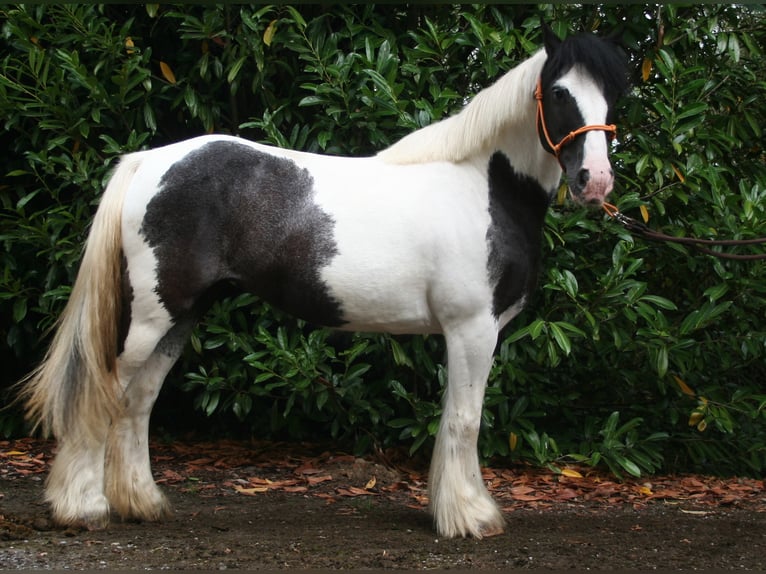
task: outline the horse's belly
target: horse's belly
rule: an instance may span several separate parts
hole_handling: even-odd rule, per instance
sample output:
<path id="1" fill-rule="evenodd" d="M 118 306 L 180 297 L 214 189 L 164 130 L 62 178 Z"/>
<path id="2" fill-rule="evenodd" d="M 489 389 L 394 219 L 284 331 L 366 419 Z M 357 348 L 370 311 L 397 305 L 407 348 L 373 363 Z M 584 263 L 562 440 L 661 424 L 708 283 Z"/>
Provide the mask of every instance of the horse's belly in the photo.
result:
<path id="1" fill-rule="evenodd" d="M 356 331 L 420 334 L 441 332 L 441 327 L 431 312 L 424 290 L 417 286 L 400 285 L 398 289 L 386 288 L 378 283 L 368 284 L 361 284 L 330 288 L 334 296 L 340 303 L 344 322 L 341 329 Z"/>
<path id="2" fill-rule="evenodd" d="M 341 328 L 350 330 L 416 334 L 441 333 L 444 325 L 459 317 L 472 314 L 490 303 L 491 293 L 486 279 L 484 243 L 480 241 L 457 241 L 453 246 L 445 239 L 435 240 L 432 233 L 396 233 L 384 238 L 369 234 L 355 233 L 353 242 L 343 239 L 338 242 L 338 252 L 328 265 L 321 269 L 320 276 L 330 295 L 340 306 L 343 322 Z"/>

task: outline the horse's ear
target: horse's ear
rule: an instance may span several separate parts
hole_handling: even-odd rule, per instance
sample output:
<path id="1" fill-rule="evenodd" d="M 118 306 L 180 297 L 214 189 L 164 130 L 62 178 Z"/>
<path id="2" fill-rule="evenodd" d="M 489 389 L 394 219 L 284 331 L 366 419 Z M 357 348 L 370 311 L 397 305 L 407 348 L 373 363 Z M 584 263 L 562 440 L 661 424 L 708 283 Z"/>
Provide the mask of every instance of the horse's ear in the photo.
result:
<path id="1" fill-rule="evenodd" d="M 542 30 L 545 49 L 547 54 L 550 55 L 557 50 L 561 43 L 561 41 L 546 22 L 541 21 Z"/>
<path id="2" fill-rule="evenodd" d="M 617 28 L 607 35 L 604 39 L 616 45 L 621 47 L 625 47 L 624 40 L 623 36 L 624 36 L 626 29 L 625 23 L 622 23 L 617 26 Z"/>

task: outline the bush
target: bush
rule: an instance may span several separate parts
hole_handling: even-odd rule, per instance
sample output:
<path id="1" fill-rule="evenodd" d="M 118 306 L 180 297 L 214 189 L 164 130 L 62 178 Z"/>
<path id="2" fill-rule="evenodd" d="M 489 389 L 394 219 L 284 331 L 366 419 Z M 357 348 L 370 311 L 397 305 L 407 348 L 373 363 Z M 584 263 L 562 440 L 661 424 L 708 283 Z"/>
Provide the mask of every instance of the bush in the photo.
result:
<path id="1" fill-rule="evenodd" d="M 0 313 L 14 319 L 0 326 L 7 385 L 31 368 L 46 346 L 45 330 L 53 323 L 67 298 L 89 222 L 110 168 L 119 154 L 209 132 L 233 133 L 266 143 L 322 153 L 358 155 L 376 152 L 405 134 L 457 111 L 467 98 L 537 49 L 541 15 L 562 35 L 577 30 L 622 28 L 634 71 L 634 88 L 622 103 L 619 141 L 614 150 L 620 209 L 667 233 L 712 238 L 747 238 L 765 235 L 766 171 L 761 129 L 765 122 L 764 13 L 756 7 L 712 6 L 431 6 L 220 6 L 186 5 L 66 5 L 4 6 L 0 109 L 4 118 L 0 234 L 4 250 Z M 546 220 L 545 266 L 535 298 L 502 336 L 487 391 L 480 444 L 483 457 L 530 461 L 555 468 L 569 459 L 635 475 L 660 469 L 759 474 L 766 466 L 764 371 L 764 262 L 721 261 L 684 246 L 652 244 L 635 238 L 608 217 L 557 204 Z M 163 397 L 187 391 L 212 423 L 269 438 L 334 438 L 359 450 L 404 443 L 413 451 L 430 448 L 440 412 L 440 393 L 445 382 L 444 345 L 439 337 L 396 337 L 315 330 L 244 294 L 217 302 L 195 331 L 189 349 L 170 376 Z M 0 413 L 0 433 L 23 433 L 18 412 Z"/>

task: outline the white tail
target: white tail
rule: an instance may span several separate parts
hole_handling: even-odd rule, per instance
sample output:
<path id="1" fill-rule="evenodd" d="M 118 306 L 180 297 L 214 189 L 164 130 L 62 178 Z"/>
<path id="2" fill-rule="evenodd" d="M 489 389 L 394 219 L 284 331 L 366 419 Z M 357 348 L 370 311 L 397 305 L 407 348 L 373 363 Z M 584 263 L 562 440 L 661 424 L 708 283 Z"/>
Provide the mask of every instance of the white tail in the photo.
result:
<path id="1" fill-rule="evenodd" d="M 89 234 L 79 272 L 68 302 L 56 325 L 56 331 L 51 345 L 41 365 L 23 381 L 22 397 L 26 399 L 27 417 L 47 434 L 51 432 L 60 439 L 68 435 L 76 428 L 75 434 L 102 433 L 119 405 L 119 386 L 116 368 L 119 323 L 122 310 L 121 243 L 121 216 L 125 192 L 141 161 L 139 153 L 124 157 L 115 171 L 103 195 Z"/>

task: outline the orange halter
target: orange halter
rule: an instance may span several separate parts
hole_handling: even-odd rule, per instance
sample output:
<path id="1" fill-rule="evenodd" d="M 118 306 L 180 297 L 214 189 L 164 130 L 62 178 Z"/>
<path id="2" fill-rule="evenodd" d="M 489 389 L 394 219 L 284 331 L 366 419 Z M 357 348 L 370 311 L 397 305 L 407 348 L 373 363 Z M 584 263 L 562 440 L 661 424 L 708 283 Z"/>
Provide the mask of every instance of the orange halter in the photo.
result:
<path id="1" fill-rule="evenodd" d="M 543 95 L 541 79 L 538 79 L 537 85 L 534 96 L 537 101 L 536 122 L 539 130 L 542 125 L 542 132 L 548 145 L 551 149 L 553 154 L 562 165 L 559 156 L 562 147 L 570 143 L 579 135 L 586 132 L 596 130 L 604 131 L 610 133 L 610 139 L 616 138 L 617 128 L 615 124 L 596 124 L 583 126 L 571 132 L 562 138 L 558 144 L 554 144 L 548 132 L 544 116 L 543 103 Z"/>

